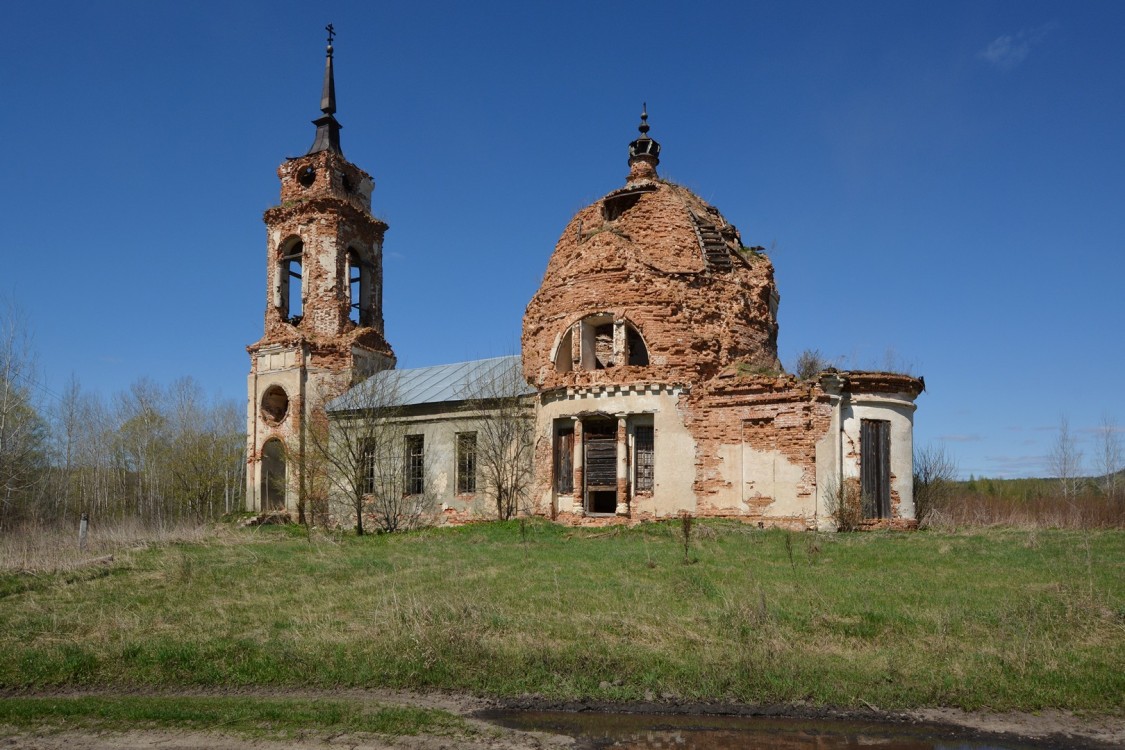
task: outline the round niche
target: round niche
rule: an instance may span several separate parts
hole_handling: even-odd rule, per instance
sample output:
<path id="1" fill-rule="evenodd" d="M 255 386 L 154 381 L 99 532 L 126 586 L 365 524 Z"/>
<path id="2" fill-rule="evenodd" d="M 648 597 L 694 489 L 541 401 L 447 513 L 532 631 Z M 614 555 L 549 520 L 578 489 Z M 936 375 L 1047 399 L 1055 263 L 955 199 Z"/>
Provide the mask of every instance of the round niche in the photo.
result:
<path id="1" fill-rule="evenodd" d="M 274 425 L 280 424 L 286 417 L 289 405 L 289 400 L 286 392 L 280 385 L 271 385 L 263 392 L 260 408 L 261 417 L 269 424 Z"/>

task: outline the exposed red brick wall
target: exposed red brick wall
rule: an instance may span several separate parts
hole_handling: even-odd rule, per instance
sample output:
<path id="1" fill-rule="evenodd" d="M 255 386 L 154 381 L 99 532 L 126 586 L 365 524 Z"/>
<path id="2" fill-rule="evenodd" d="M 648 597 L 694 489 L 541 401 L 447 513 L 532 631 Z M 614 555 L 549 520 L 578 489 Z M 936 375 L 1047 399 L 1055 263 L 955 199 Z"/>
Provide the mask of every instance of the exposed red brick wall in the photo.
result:
<path id="1" fill-rule="evenodd" d="M 829 397 L 815 381 L 801 381 L 791 376 L 762 376 L 727 373 L 697 387 L 683 397 L 686 425 L 697 442 L 695 493 L 701 514 L 711 512 L 729 514 L 729 510 L 711 508 L 708 498 L 727 488 L 732 480 L 739 480 L 728 467 L 721 466 L 720 447 L 746 444 L 759 451 L 777 450 L 791 463 L 804 469 L 797 490 L 798 497 L 807 498 L 811 508 L 816 499 L 816 444 L 829 430 L 832 414 Z M 747 501 L 757 512 L 750 512 L 750 518 L 763 517 L 774 498 L 756 498 Z M 745 429 L 748 420 L 764 422 L 760 429 Z"/>
<path id="2" fill-rule="evenodd" d="M 612 222 L 604 218 L 602 200 L 580 211 L 571 221 L 555 248 L 539 290 L 528 305 L 524 318 L 523 351 L 525 376 L 539 388 L 599 383 L 661 382 L 698 382 L 739 361 L 754 369 L 778 370 L 776 321 L 770 309 L 770 296 L 776 292 L 772 265 L 766 255 L 740 254 L 741 236 L 711 206 L 680 186 L 658 180 L 649 182 L 654 189 L 639 196 L 635 204 Z M 557 373 L 549 358 L 556 341 L 572 323 L 594 313 L 610 313 L 615 319 L 626 319 L 638 329 L 646 342 L 651 364 L 646 367 L 617 366 L 603 370 Z M 713 270 L 706 264 L 689 210 L 720 227 L 734 267 L 728 271 Z"/>

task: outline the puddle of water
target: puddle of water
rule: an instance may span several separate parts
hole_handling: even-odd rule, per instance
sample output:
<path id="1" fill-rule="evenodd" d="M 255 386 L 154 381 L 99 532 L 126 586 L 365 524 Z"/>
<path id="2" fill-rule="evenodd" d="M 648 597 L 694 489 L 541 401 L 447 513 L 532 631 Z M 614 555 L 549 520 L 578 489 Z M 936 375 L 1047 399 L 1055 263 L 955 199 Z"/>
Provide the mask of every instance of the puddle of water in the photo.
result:
<path id="1" fill-rule="evenodd" d="M 587 712 L 497 710 L 480 713 L 480 718 L 512 729 L 553 733 L 575 737 L 585 748 L 620 748 L 624 750 L 730 750 L 759 747 L 765 750 L 837 750 L 845 748 L 877 748 L 881 750 L 1031 750 L 1032 745 L 987 742 L 959 739 L 954 732 L 943 733 L 933 728 L 912 727 L 872 722 L 751 717 L 623 714 Z"/>

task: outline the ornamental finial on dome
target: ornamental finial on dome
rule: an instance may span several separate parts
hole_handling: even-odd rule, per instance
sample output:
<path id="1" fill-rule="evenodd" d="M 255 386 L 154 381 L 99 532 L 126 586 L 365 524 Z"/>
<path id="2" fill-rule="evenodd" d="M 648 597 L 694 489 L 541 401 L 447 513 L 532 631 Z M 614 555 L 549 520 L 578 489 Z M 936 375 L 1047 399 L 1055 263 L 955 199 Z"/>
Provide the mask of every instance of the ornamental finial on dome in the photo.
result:
<path id="1" fill-rule="evenodd" d="M 656 167 L 659 163 L 660 144 L 647 135 L 650 128 L 648 124 L 647 103 L 643 103 L 642 107 L 641 122 L 638 128 L 641 136 L 629 144 L 629 160 L 630 170 L 629 181 L 646 178 L 651 179 L 656 177 Z"/>

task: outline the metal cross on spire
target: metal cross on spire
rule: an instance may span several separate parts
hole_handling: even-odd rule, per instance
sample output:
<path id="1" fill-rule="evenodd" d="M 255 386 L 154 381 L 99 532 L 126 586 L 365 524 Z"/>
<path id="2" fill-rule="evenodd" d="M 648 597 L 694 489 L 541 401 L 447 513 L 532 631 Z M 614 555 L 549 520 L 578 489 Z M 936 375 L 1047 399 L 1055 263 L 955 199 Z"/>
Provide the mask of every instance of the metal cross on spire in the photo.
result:
<path id="1" fill-rule="evenodd" d="M 321 99 L 321 106 L 322 116 L 313 121 L 317 128 L 315 140 L 308 154 L 324 151 L 330 151 L 342 154 L 339 141 L 339 131 L 341 127 L 334 117 L 336 106 L 333 65 L 333 48 L 332 43 L 335 36 L 334 26 L 330 23 L 325 28 L 328 35 L 323 89 Z"/>

